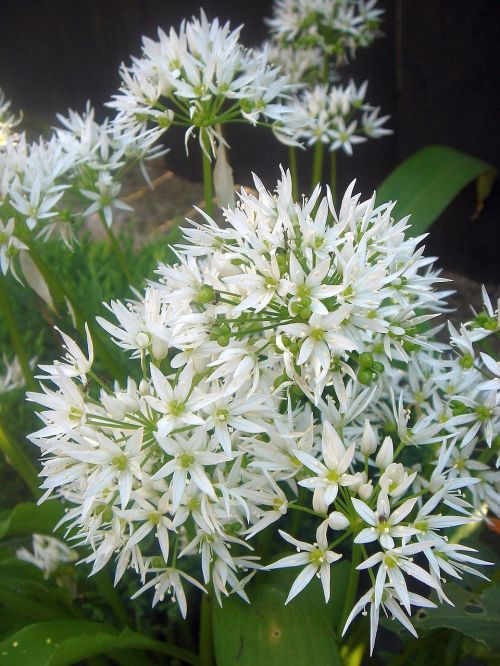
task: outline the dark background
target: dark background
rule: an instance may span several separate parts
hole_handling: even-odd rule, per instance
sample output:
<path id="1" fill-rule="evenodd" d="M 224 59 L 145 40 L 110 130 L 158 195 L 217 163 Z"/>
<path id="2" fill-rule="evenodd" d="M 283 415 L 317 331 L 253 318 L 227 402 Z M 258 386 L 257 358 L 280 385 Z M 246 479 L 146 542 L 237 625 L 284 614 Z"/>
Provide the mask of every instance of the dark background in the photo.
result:
<path id="1" fill-rule="evenodd" d="M 500 161 L 498 131 L 500 40 L 500 0 L 378 0 L 385 13 L 383 28 L 385 35 L 370 48 L 360 51 L 354 63 L 342 72 L 346 80 L 351 74 L 357 83 L 369 78 L 368 100 L 392 116 L 389 124 L 395 135 L 355 147 L 354 158 L 339 157 L 339 185 L 341 190 L 356 176 L 359 190 L 368 195 L 403 158 L 420 148 L 437 142 L 462 150 L 498 166 Z M 157 25 L 166 29 L 199 11 L 200 1 L 141 0 L 0 0 L 0 84 L 17 109 L 23 109 L 29 126 L 39 129 L 53 122 L 54 114 L 71 107 L 82 111 L 88 98 L 97 108 L 108 100 L 119 85 L 118 66 L 132 54 L 140 55 L 140 35 L 155 36 Z M 473 221 L 474 187 L 467 187 L 433 227 L 427 245 L 429 253 L 440 255 L 440 265 L 480 281 L 500 282 L 500 185 L 498 180 L 480 216 Z M 280 162 L 287 164 L 287 152 L 265 130 L 242 127 L 232 131 L 229 137 L 232 148 L 231 158 L 237 182 L 249 182 L 249 171 L 256 170 L 272 188 Z M 210 0 L 201 3 L 210 18 L 230 19 L 233 27 L 244 22 L 242 38 L 245 45 L 257 45 L 267 36 L 262 17 L 271 15 L 270 1 L 235 2 Z M 181 175 L 199 179 L 199 166 L 194 154 L 188 161 L 183 156 L 182 136 L 169 132 L 165 137 L 172 150 L 168 157 L 169 167 Z M 308 156 L 302 156 L 303 167 L 308 167 Z"/>

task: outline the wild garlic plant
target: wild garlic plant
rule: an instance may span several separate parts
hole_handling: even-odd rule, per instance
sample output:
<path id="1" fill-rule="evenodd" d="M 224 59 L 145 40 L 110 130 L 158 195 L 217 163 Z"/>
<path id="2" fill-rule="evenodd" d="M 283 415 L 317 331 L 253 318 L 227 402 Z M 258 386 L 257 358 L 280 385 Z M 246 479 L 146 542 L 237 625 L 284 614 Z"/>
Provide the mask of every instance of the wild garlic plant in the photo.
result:
<path id="1" fill-rule="evenodd" d="M 199 18 L 194 17 L 188 21 L 184 20 L 177 32 L 173 27 L 167 34 L 159 28 L 157 41 L 143 37 L 142 57 L 134 58 L 131 65 L 121 67 L 122 84 L 119 92 L 108 105 L 118 112 L 117 121 L 127 126 L 135 126 L 167 128 L 174 125 L 186 128 L 185 136 L 186 152 L 191 137 L 197 135 L 202 150 L 206 206 L 212 211 L 212 192 L 211 163 L 212 157 L 225 161 L 225 149 L 228 145 L 223 135 L 223 126 L 228 123 L 267 124 L 281 117 L 284 108 L 280 97 L 288 91 L 288 78 L 280 73 L 279 68 L 270 65 L 267 49 L 260 51 L 245 48 L 240 41 L 241 26 L 232 31 L 229 22 L 221 25 L 217 18 L 210 22 L 202 9 Z"/>
<path id="2" fill-rule="evenodd" d="M 357 48 L 369 46 L 379 34 L 379 27 L 383 10 L 379 9 L 375 0 L 274 0 L 272 18 L 267 20 L 272 38 L 265 45 L 274 60 L 288 76 L 291 83 L 295 84 L 295 94 L 285 101 L 285 109 L 272 126 L 276 136 L 282 142 L 290 146 L 290 165 L 295 196 L 298 196 L 298 175 L 296 146 L 314 147 L 312 175 L 312 188 L 322 180 L 325 146 L 330 154 L 330 187 L 336 197 L 337 181 L 336 151 L 341 150 L 352 156 L 354 145 L 392 133 L 385 125 L 390 116 L 379 116 L 381 110 L 365 101 L 368 81 L 357 87 L 352 80 L 346 85 L 339 84 L 340 68 L 354 58 Z"/>
<path id="3" fill-rule="evenodd" d="M 381 615 L 394 616 L 411 634 L 414 608 L 436 606 L 423 592 L 434 592 L 439 603 L 447 603 L 446 578 L 460 578 L 464 572 L 485 577 L 476 567 L 487 564 L 469 547 L 448 539 L 450 529 L 500 511 L 499 476 L 495 466 L 498 444 L 500 367 L 493 355 L 480 351 L 485 338 L 500 333 L 500 316 L 485 294 L 485 309 L 458 331 L 451 327 L 451 345 L 437 341 L 433 319 L 445 313 L 447 292 L 435 289 L 443 283 L 417 239 L 405 237 L 409 219 L 393 220 L 394 203 L 375 204 L 375 195 L 363 201 L 351 184 L 337 209 L 328 186 L 323 197 L 319 184 L 308 199 L 294 201 L 290 172 L 284 172 L 272 193 L 255 177 L 255 193 L 241 189 L 236 207 L 225 209 L 222 227 L 208 215 L 184 228 L 185 242 L 176 246 L 177 264 L 157 266 L 157 279 L 131 301 L 109 303 L 110 318 L 98 322 L 131 363 L 127 383 L 109 383 L 93 374 L 93 338 L 88 334 L 86 354 L 64 333 L 64 359 L 43 367 L 42 391 L 27 394 L 39 407 L 43 427 L 29 437 L 41 451 L 43 500 L 58 496 L 68 509 L 61 523 L 95 574 L 113 560 L 116 584 L 130 568 L 139 576 L 135 597 L 150 590 L 154 605 L 170 597 L 187 616 L 186 584 L 214 595 L 220 603 L 233 593 L 252 603 L 245 584 L 273 568 L 299 568 L 286 602 L 293 600 L 317 575 L 327 604 L 341 559 L 350 561 L 350 579 L 339 630 L 345 632 L 360 612 L 369 609 L 372 651 Z M 261 546 L 259 535 L 267 530 L 275 549 L 272 554 Z M 297 512 L 302 521 L 289 520 Z"/>

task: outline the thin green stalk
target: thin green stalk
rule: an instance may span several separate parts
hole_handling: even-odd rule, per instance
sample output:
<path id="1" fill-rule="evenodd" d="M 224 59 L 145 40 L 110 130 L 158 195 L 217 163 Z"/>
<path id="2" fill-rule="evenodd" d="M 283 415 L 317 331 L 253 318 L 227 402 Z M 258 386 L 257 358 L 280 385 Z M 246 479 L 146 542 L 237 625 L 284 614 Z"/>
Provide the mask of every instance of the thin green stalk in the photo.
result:
<path id="1" fill-rule="evenodd" d="M 324 149 L 324 145 L 319 139 L 314 146 L 313 165 L 311 187 L 312 191 L 316 187 L 319 182 L 320 184 L 322 179 L 323 165 Z"/>
<path id="2" fill-rule="evenodd" d="M 114 586 L 107 568 L 104 568 L 95 575 L 95 579 L 99 590 L 105 598 L 119 623 L 124 626 L 130 626 L 130 621 L 126 610 Z"/>
<path id="3" fill-rule="evenodd" d="M 213 602 L 212 597 L 208 594 L 202 594 L 200 617 L 199 650 L 200 662 L 200 666 L 214 666 L 212 620 L 212 610 Z"/>
<path id="4" fill-rule="evenodd" d="M 293 200 L 297 201 L 299 195 L 298 178 L 297 155 L 295 146 L 289 146 L 289 164 L 291 176 L 292 184 L 292 192 Z"/>
<path id="5" fill-rule="evenodd" d="M 0 449 L 9 463 L 18 473 L 31 491 L 35 498 L 40 497 L 38 474 L 32 462 L 19 445 L 15 445 L 0 424 Z"/>
<path id="6" fill-rule="evenodd" d="M 307 513 L 323 519 L 327 518 L 327 514 L 320 513 L 308 508 L 309 507 L 304 507 L 296 504 L 292 502 L 291 501 L 288 505 L 288 509 L 291 509 Z"/>
<path id="7" fill-rule="evenodd" d="M 334 151 L 330 153 L 330 185 L 333 201 L 336 205 L 337 195 L 337 153 L 338 152 Z"/>
<path id="8" fill-rule="evenodd" d="M 107 235 L 111 247 L 117 258 L 122 271 L 129 284 L 133 284 L 134 280 L 128 266 L 126 258 L 115 235 L 110 227 L 106 222 L 105 217 L 101 210 L 99 214 L 101 221 Z"/>
<path id="9" fill-rule="evenodd" d="M 358 587 L 359 577 L 359 570 L 356 568 L 360 562 L 361 556 L 361 549 L 355 544 L 353 544 L 351 567 L 344 605 L 337 633 L 340 635 L 354 603 Z"/>
<path id="10" fill-rule="evenodd" d="M 30 390 L 34 390 L 36 386 L 29 364 L 29 359 L 21 337 L 20 329 L 17 322 L 12 308 L 6 279 L 2 276 L 0 279 L 0 309 L 3 313 L 5 322 L 9 333 L 13 349 L 18 358 L 26 385 Z"/>
<path id="11" fill-rule="evenodd" d="M 208 148 L 205 144 L 205 150 L 202 149 L 203 182 L 204 190 L 205 212 L 212 217 L 214 209 L 213 204 L 213 192 L 212 169 L 211 161 L 207 153 Z"/>

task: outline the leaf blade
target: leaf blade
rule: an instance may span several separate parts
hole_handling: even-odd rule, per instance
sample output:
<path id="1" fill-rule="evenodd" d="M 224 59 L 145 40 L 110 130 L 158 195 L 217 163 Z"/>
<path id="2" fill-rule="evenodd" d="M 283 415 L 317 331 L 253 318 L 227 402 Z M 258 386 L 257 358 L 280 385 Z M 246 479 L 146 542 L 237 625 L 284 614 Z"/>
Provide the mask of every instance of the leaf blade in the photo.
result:
<path id="1" fill-rule="evenodd" d="M 390 200 L 397 202 L 393 213 L 398 219 L 411 214 L 410 222 L 411 226 L 407 233 L 412 236 L 417 236 L 426 231 L 464 187 L 476 180 L 478 201 L 477 209 L 488 195 L 497 173 L 496 169 L 482 160 L 445 146 L 433 145 L 422 149 L 413 154 L 395 169 L 383 182 L 378 189 L 377 194 L 378 204 Z"/>

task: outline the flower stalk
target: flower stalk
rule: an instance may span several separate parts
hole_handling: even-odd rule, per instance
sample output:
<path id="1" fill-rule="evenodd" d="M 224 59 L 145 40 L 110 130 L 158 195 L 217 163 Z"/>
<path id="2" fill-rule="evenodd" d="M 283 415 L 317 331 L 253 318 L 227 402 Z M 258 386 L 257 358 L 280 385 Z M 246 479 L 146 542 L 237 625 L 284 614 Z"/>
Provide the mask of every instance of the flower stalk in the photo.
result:
<path id="1" fill-rule="evenodd" d="M 214 666 L 213 637 L 213 600 L 209 593 L 202 593 L 201 601 L 200 620 L 199 646 L 200 666 Z"/>
<path id="2" fill-rule="evenodd" d="M 111 247 L 117 259 L 124 276 L 128 282 L 129 285 L 133 285 L 134 281 L 127 262 L 126 258 L 114 233 L 111 226 L 107 224 L 105 217 L 102 211 L 100 211 L 99 216 Z"/>

